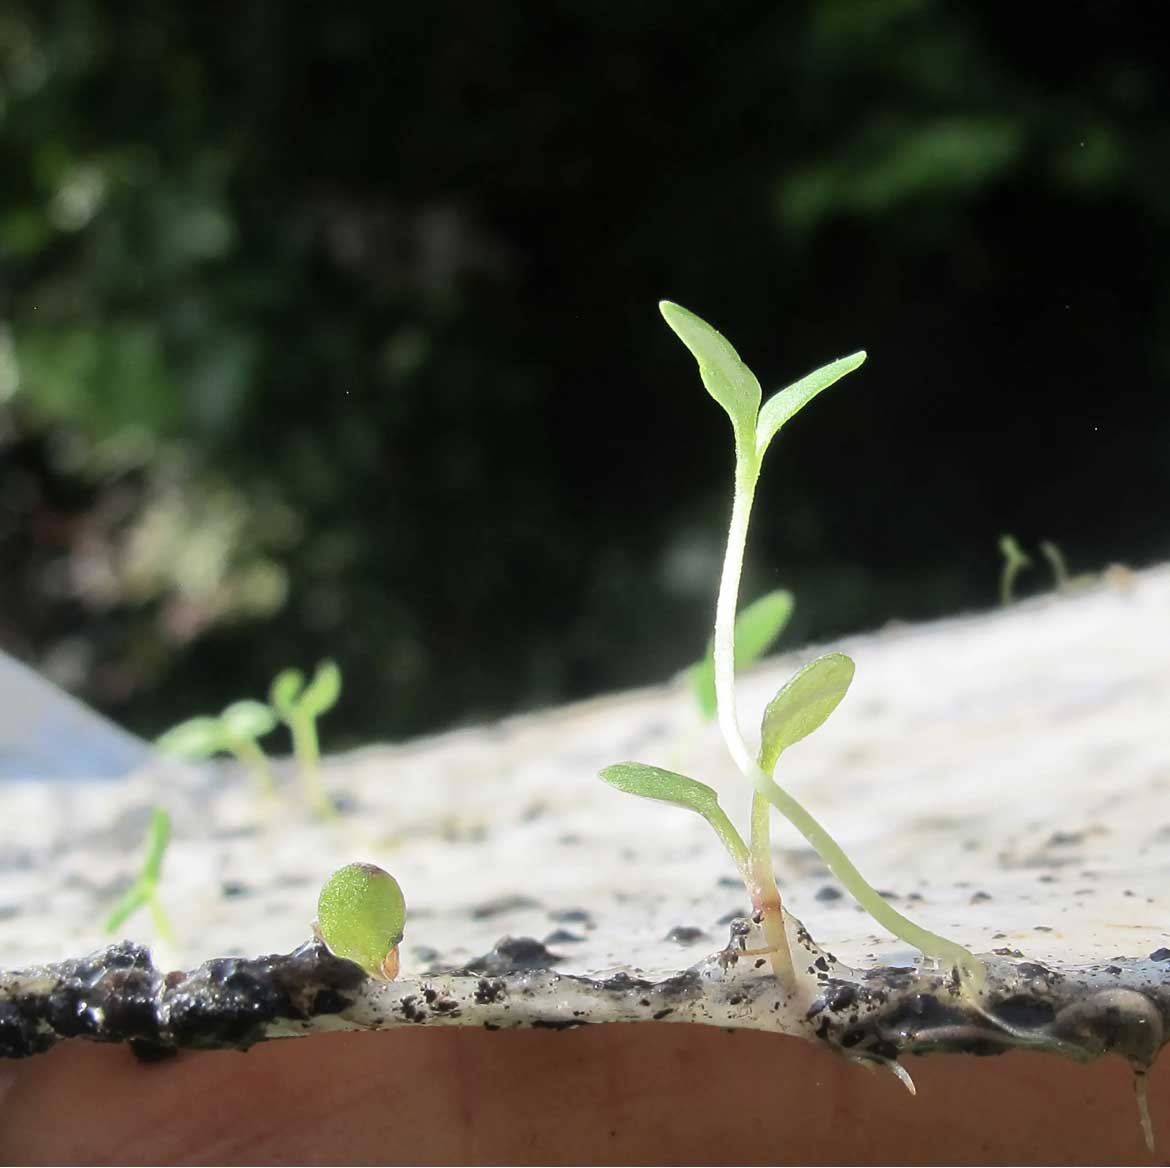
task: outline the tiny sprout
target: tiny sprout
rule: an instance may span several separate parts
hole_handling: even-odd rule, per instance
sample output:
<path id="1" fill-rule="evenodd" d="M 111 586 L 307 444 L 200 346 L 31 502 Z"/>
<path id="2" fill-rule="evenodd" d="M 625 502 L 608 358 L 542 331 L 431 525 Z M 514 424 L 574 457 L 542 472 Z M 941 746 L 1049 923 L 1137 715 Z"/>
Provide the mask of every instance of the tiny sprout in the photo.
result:
<path id="1" fill-rule="evenodd" d="M 630 761 L 606 768 L 600 775 L 606 782 L 626 792 L 686 807 L 707 819 L 738 867 L 759 916 L 774 974 L 790 986 L 795 978 L 771 859 L 770 807 L 776 807 L 809 841 L 844 886 L 879 923 L 932 958 L 960 971 L 969 985 L 982 978 L 983 964 L 963 947 L 923 929 L 897 912 L 867 883 L 833 838 L 798 801 L 771 778 L 782 752 L 820 726 L 844 697 L 855 671 L 850 658 L 833 652 L 806 664 L 778 693 L 764 713 L 759 756 L 753 756 L 743 739 L 735 703 L 735 668 L 741 663 L 736 609 L 750 515 L 764 454 L 778 430 L 817 395 L 865 362 L 863 351 L 831 363 L 776 394 L 761 406 L 762 392 L 758 380 L 721 333 L 687 310 L 665 300 L 660 306 L 663 317 L 695 357 L 704 386 L 730 417 L 735 447 L 735 470 L 732 509 L 716 608 L 712 658 L 716 716 L 730 756 L 753 787 L 750 846 L 745 843 L 719 805 L 713 790 L 692 778 Z"/>
<path id="2" fill-rule="evenodd" d="M 1013 599 L 1015 581 L 1020 571 L 1031 566 L 1032 560 L 1020 547 L 1016 540 L 1010 535 L 1006 534 L 1000 537 L 999 548 L 1004 560 L 1000 584 L 1000 603 L 1005 607 L 1011 604 Z"/>
<path id="3" fill-rule="evenodd" d="M 106 920 L 104 928 L 107 933 L 113 933 L 144 904 L 149 907 L 155 928 L 161 939 L 172 946 L 175 942 L 174 931 L 158 897 L 158 887 L 163 859 L 170 840 L 171 827 L 169 814 L 162 808 L 154 807 L 152 813 L 145 857 L 140 875 L 118 901 Z"/>
<path id="4" fill-rule="evenodd" d="M 273 681 L 270 692 L 271 704 L 282 721 L 288 726 L 292 736 L 294 753 L 298 761 L 308 797 L 319 813 L 326 817 L 336 816 L 336 810 L 326 794 L 320 778 L 320 750 L 315 720 L 335 705 L 340 695 L 341 677 L 339 667 L 330 660 L 319 665 L 311 682 L 306 686 L 303 674 L 295 669 L 285 670 Z"/>
<path id="5" fill-rule="evenodd" d="M 187 758 L 201 758 L 220 753 L 230 753 L 240 762 L 250 776 L 258 793 L 266 797 L 274 795 L 274 786 L 267 758 L 256 740 L 272 731 L 277 723 L 276 714 L 267 706 L 257 701 L 239 701 L 225 708 L 219 717 L 197 717 L 179 724 L 159 737 L 155 744 L 164 752 Z"/>
<path id="6" fill-rule="evenodd" d="M 335 871 L 320 891 L 315 932 L 333 954 L 356 963 L 371 977 L 383 980 L 393 980 L 399 969 L 398 947 L 404 935 L 406 907 L 401 889 L 394 877 L 375 865 L 367 863 L 352 863 Z"/>
<path id="7" fill-rule="evenodd" d="M 790 619 L 794 604 L 792 594 L 784 590 L 776 590 L 761 597 L 746 607 L 736 618 L 734 629 L 734 654 L 736 669 L 747 668 L 762 656 L 778 638 Z M 708 722 L 716 717 L 714 646 L 713 638 L 708 644 L 706 657 L 688 669 L 688 677 L 702 716 Z"/>

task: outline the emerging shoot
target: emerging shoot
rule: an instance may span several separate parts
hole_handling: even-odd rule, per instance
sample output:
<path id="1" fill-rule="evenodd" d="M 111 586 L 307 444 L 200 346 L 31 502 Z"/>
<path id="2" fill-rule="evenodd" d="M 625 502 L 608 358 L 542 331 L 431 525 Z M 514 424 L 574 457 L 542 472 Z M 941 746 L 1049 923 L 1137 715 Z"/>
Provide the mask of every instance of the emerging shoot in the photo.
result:
<path id="1" fill-rule="evenodd" d="M 1002 606 L 1006 607 L 1011 604 L 1014 597 L 1014 585 L 1019 572 L 1032 565 L 1031 558 L 1021 549 L 1014 537 L 1006 534 L 1000 537 L 999 548 L 1004 560 L 1000 583 L 1000 601 Z"/>
<path id="2" fill-rule="evenodd" d="M 375 865 L 366 863 L 351 863 L 333 873 L 321 890 L 314 931 L 333 954 L 358 964 L 370 977 L 382 980 L 394 980 L 399 968 L 398 947 L 403 939 L 406 908 L 402 891 L 394 877 Z"/>
<path id="3" fill-rule="evenodd" d="M 162 808 L 154 807 L 152 813 L 145 858 L 140 875 L 118 901 L 105 922 L 104 928 L 107 933 L 113 933 L 141 907 L 148 906 L 157 933 L 164 942 L 173 946 L 175 942 L 174 931 L 157 895 L 163 859 L 170 840 L 171 828 L 169 814 Z"/>
<path id="4" fill-rule="evenodd" d="M 736 609 L 750 515 L 764 454 L 777 431 L 815 396 L 863 363 L 866 354 L 860 352 L 825 366 L 771 397 L 761 408 L 761 385 L 723 335 L 689 311 L 668 301 L 660 303 L 662 315 L 696 359 L 704 386 L 730 417 L 735 445 L 735 472 L 732 511 L 716 609 L 712 661 L 716 716 L 728 751 L 740 772 L 753 784 L 750 844 L 745 843 L 718 804 L 712 789 L 692 779 L 635 762 L 607 768 L 600 777 L 623 791 L 687 807 L 708 820 L 740 871 L 758 913 L 776 977 L 791 986 L 794 976 L 771 859 L 770 807 L 778 808 L 815 848 L 840 882 L 881 925 L 928 956 L 959 972 L 968 983 L 980 980 L 984 966 L 965 948 L 925 930 L 896 911 L 864 879 L 833 838 L 801 804 L 773 780 L 773 772 L 784 750 L 819 727 L 842 700 L 853 678 L 853 661 L 836 652 L 807 663 L 779 692 L 764 712 L 760 753 L 754 757 L 742 737 L 735 700 L 736 634 Z"/>
<path id="5" fill-rule="evenodd" d="M 294 753 L 297 758 L 308 799 L 318 813 L 327 818 L 336 816 L 336 809 L 327 796 L 320 777 L 320 752 L 316 724 L 317 719 L 336 704 L 341 692 L 341 674 L 336 662 L 326 661 L 319 665 L 311 682 L 306 686 L 303 674 L 295 669 L 285 670 L 273 681 L 270 692 L 270 701 L 279 718 L 288 726 L 292 736 Z"/>
<path id="6" fill-rule="evenodd" d="M 270 707 L 255 701 L 241 701 L 228 706 L 218 718 L 196 717 L 174 727 L 158 738 L 156 745 L 164 752 L 187 758 L 203 758 L 222 753 L 232 753 L 249 775 L 259 795 L 271 798 L 275 790 L 267 758 L 256 740 L 271 732 L 277 724 L 277 717 Z"/>

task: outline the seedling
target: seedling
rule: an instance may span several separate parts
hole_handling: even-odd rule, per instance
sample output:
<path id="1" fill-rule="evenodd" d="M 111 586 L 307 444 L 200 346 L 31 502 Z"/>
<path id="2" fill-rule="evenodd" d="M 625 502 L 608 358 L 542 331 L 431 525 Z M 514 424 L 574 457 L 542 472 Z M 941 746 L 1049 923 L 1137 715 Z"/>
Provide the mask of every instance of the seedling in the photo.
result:
<path id="1" fill-rule="evenodd" d="M 280 719 L 288 726 L 292 736 L 294 753 L 298 761 L 308 799 L 323 817 L 336 816 L 336 809 L 327 796 L 320 778 L 320 752 L 315 720 L 335 705 L 340 695 L 341 677 L 338 666 L 331 660 L 319 665 L 311 682 L 306 687 L 304 676 L 298 669 L 288 669 L 279 674 L 270 687 L 270 701 Z"/>
<path id="2" fill-rule="evenodd" d="M 1014 537 L 1006 534 L 1000 537 L 999 547 L 1004 559 L 1000 583 L 1000 604 L 1005 607 L 1012 603 L 1015 581 L 1020 571 L 1031 566 L 1032 560 L 1020 547 Z"/>
<path id="3" fill-rule="evenodd" d="M 250 776 L 260 796 L 271 797 L 275 790 L 267 758 L 256 740 L 272 731 L 277 723 L 277 716 L 268 706 L 256 701 L 241 701 L 228 706 L 217 719 L 208 716 L 193 718 L 174 727 L 159 738 L 156 745 L 165 752 L 188 758 L 202 758 L 221 753 L 231 753 L 240 762 Z"/>
<path id="4" fill-rule="evenodd" d="M 123 923 L 143 906 L 148 906 L 156 931 L 162 940 L 173 946 L 175 942 L 174 931 L 158 897 L 158 887 L 163 859 L 170 840 L 171 828 L 169 814 L 162 808 L 154 807 L 152 813 L 145 858 L 140 875 L 119 900 L 105 922 L 106 933 L 114 933 Z"/>
<path id="5" fill-rule="evenodd" d="M 333 954 L 356 963 L 371 977 L 381 980 L 394 980 L 399 970 L 398 947 L 403 938 L 406 908 L 402 891 L 394 877 L 375 865 L 367 863 L 351 863 L 333 873 L 321 890 L 314 932 Z"/>
<path id="6" fill-rule="evenodd" d="M 843 886 L 883 927 L 962 977 L 967 986 L 982 980 L 984 965 L 965 948 L 924 929 L 893 909 L 862 875 L 820 823 L 771 777 L 782 752 L 820 726 L 843 698 L 853 678 L 854 663 L 843 654 L 830 653 L 806 664 L 779 692 L 764 712 L 759 755 L 754 757 L 743 739 L 736 706 L 734 627 L 749 521 L 763 456 L 778 430 L 813 398 L 864 362 L 863 351 L 829 364 L 774 395 L 761 407 L 761 385 L 723 335 L 689 311 L 668 301 L 660 303 L 662 316 L 696 358 L 705 388 L 731 418 L 735 451 L 733 504 L 715 614 L 713 661 L 717 720 L 727 748 L 738 769 L 754 786 L 749 847 L 720 807 L 714 790 L 684 775 L 635 762 L 621 763 L 603 770 L 600 777 L 620 790 L 688 808 L 708 820 L 739 870 L 760 919 L 774 974 L 790 988 L 795 980 L 770 853 L 770 806 L 778 809 L 813 846 Z"/>
<path id="7" fill-rule="evenodd" d="M 757 599 L 736 616 L 734 631 L 734 656 L 736 669 L 747 668 L 762 656 L 778 638 L 791 617 L 794 601 L 791 592 L 776 590 Z M 688 678 L 703 718 L 708 721 L 716 717 L 714 646 L 713 640 L 708 642 L 706 657 L 688 669 Z"/>

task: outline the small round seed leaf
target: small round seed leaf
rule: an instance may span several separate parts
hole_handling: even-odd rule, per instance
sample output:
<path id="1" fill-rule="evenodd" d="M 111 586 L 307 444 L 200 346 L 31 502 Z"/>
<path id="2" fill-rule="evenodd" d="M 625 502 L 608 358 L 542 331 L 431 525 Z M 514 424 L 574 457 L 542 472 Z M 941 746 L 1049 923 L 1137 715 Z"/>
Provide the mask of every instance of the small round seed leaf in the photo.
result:
<path id="1" fill-rule="evenodd" d="M 267 734 L 275 728 L 278 719 L 271 707 L 257 701 L 245 700 L 234 703 L 225 709 L 221 715 L 220 721 L 227 734 L 236 739 L 255 739 Z"/>
<path id="2" fill-rule="evenodd" d="M 156 747 L 166 753 L 188 758 L 208 757 L 224 748 L 224 736 L 219 720 L 211 717 L 196 717 L 180 724 L 167 731 L 156 740 Z"/>
<path id="3" fill-rule="evenodd" d="M 314 676 L 301 697 L 301 704 L 305 712 L 317 717 L 324 713 L 334 706 L 339 698 L 341 690 L 341 676 L 339 668 L 335 662 L 330 660 L 320 663 Z"/>
<path id="4" fill-rule="evenodd" d="M 760 764 L 765 774 L 771 775 L 782 752 L 817 729 L 830 715 L 846 694 L 854 674 L 854 662 L 841 653 L 831 653 L 820 657 L 802 667 L 780 690 L 767 708 L 763 716 Z"/>
<path id="5" fill-rule="evenodd" d="M 737 443 L 753 446 L 762 392 L 758 380 L 724 336 L 695 314 L 675 303 L 663 300 L 658 307 L 666 322 L 690 351 L 698 363 L 702 380 L 709 393 L 728 413 L 735 431 Z"/>
<path id="6" fill-rule="evenodd" d="M 280 716 L 286 720 L 292 715 L 298 698 L 304 685 L 304 677 L 301 671 L 291 667 L 281 672 L 273 682 L 270 691 L 270 701 Z"/>
<path id="7" fill-rule="evenodd" d="M 391 875 L 373 864 L 352 863 L 334 872 L 322 889 L 318 903 L 318 927 L 321 938 L 332 953 L 358 964 L 369 976 L 383 978 L 383 964 L 390 953 L 402 940 L 407 908 L 400 886 Z"/>
<path id="8" fill-rule="evenodd" d="M 636 762 L 624 762 L 609 766 L 600 772 L 600 776 L 605 782 L 619 790 L 646 798 L 677 805 L 706 815 L 718 806 L 717 794 L 714 789 L 698 781 L 678 773 Z"/>

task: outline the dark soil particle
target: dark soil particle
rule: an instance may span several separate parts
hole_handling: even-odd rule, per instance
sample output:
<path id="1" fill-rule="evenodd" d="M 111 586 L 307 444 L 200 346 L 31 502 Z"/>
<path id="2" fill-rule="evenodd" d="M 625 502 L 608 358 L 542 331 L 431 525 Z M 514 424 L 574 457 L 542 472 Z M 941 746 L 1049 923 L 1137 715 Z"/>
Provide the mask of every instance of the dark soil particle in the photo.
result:
<path id="1" fill-rule="evenodd" d="M 1040 1000 L 1022 994 L 997 1003 L 992 1009 L 992 1013 L 1014 1027 L 1028 1029 L 1046 1025 L 1052 1022 L 1055 1016 L 1055 1009 L 1051 1002 Z"/>
<path id="2" fill-rule="evenodd" d="M 582 1020 L 560 1019 L 538 1019 L 531 1022 L 532 1029 L 563 1030 L 573 1029 L 590 1024 L 586 1021 Z"/>
<path id="3" fill-rule="evenodd" d="M 547 969 L 564 958 L 553 953 L 541 942 L 529 937 L 503 937 L 488 954 L 468 962 L 466 968 L 467 972 L 497 976 L 511 972 Z"/>
<path id="4" fill-rule="evenodd" d="M 653 988 L 653 983 L 647 980 L 632 977 L 629 973 L 622 971 L 606 979 L 596 982 L 598 988 L 608 992 L 644 991 Z"/>
<path id="5" fill-rule="evenodd" d="M 559 923 L 577 923 L 587 928 L 594 928 L 594 922 L 590 913 L 583 909 L 575 908 L 553 910 L 548 913 L 550 919 Z"/>
<path id="6" fill-rule="evenodd" d="M 653 1020 L 661 1020 L 667 1017 L 674 1012 L 673 1008 L 668 1007 L 655 1012 L 652 1016 Z"/>
<path id="7" fill-rule="evenodd" d="M 540 902 L 528 896 L 522 895 L 510 895 L 500 897 L 473 907 L 471 911 L 472 918 L 477 920 L 488 919 L 509 912 L 540 907 Z"/>
<path id="8" fill-rule="evenodd" d="M 481 978 L 478 984 L 475 994 L 475 1001 L 481 1005 L 489 1004 L 497 1001 L 507 993 L 504 981 Z"/>
<path id="9" fill-rule="evenodd" d="M 555 944 L 576 943 L 583 943 L 587 938 L 563 928 L 559 928 L 546 936 L 543 941 L 545 945 Z"/>
<path id="10" fill-rule="evenodd" d="M 1162 947 L 1157 949 L 1149 954 L 1149 959 L 1157 962 L 1170 961 L 1170 948 Z"/>
<path id="11" fill-rule="evenodd" d="M 693 944 L 700 941 L 709 939 L 707 934 L 700 928 L 693 926 L 679 926 L 672 927 L 663 939 L 683 946 Z"/>
<path id="12" fill-rule="evenodd" d="M 839 888 L 831 885 L 827 885 L 820 888 L 815 895 L 816 900 L 822 902 L 836 901 L 842 898 L 843 894 Z"/>

